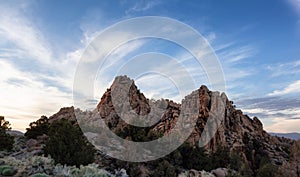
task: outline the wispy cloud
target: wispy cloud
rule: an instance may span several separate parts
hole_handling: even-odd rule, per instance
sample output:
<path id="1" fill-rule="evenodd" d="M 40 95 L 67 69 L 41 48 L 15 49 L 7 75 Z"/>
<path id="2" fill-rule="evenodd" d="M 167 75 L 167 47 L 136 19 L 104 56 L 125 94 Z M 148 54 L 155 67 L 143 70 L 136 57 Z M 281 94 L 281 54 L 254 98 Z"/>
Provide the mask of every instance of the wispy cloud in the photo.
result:
<path id="1" fill-rule="evenodd" d="M 286 133 L 295 132 L 299 132 L 300 119 L 287 119 L 280 117 L 276 117 L 275 119 L 274 117 L 271 123 L 271 124 L 265 126 L 264 128 L 270 132 L 279 132 Z"/>
<path id="2" fill-rule="evenodd" d="M 300 107 L 300 99 L 298 98 L 290 98 L 279 96 L 274 96 L 272 97 L 264 97 L 247 99 L 243 99 L 239 100 L 236 102 L 238 107 L 242 107 L 246 109 L 260 109 L 276 111 L 283 111 L 289 109 L 295 109 Z"/>
<path id="3" fill-rule="evenodd" d="M 254 46 L 250 45 L 239 45 L 238 42 L 229 42 L 223 41 L 221 42 L 216 39 L 216 44 L 213 43 L 213 47 L 215 48 L 216 55 L 217 55 L 222 65 L 223 70 L 226 83 L 226 92 L 230 98 L 238 98 L 244 95 L 248 88 L 249 90 L 251 86 L 250 82 L 245 84 L 245 80 L 250 77 L 254 75 L 258 72 L 258 68 L 253 65 L 248 65 L 244 63 L 250 63 L 249 60 L 253 58 L 257 54 L 257 50 Z"/>
<path id="4" fill-rule="evenodd" d="M 299 93 L 300 93 L 300 80 L 296 81 L 292 83 L 283 89 L 281 90 L 276 90 L 269 94 L 267 95 L 270 96 L 286 95 L 290 94 Z"/>
<path id="5" fill-rule="evenodd" d="M 2 45 L 1 50 L 11 50 L 6 52 L 9 54 L 13 53 L 22 55 L 26 54 L 29 57 L 43 63 L 49 64 L 51 60 L 52 56 L 51 50 L 49 46 L 44 38 L 42 33 L 36 28 L 33 23 L 26 19 L 21 12 L 15 9 L 9 8 L 1 8 L 0 11 L 0 31 L 1 41 Z M 11 48 L 11 45 L 15 45 L 14 49 Z"/>
<path id="6" fill-rule="evenodd" d="M 291 131 L 300 132 L 299 126 L 300 120 L 300 99 L 291 97 L 274 96 L 272 97 L 267 97 L 247 99 L 243 99 L 236 102 L 236 105 L 241 108 L 242 108 L 243 112 L 252 116 L 256 116 L 261 119 L 264 124 L 265 129 L 270 132 L 293 132 Z"/>
<path id="7" fill-rule="evenodd" d="M 160 4 L 162 2 L 158 0 L 149 1 L 145 0 L 138 0 L 140 1 L 136 1 L 136 3 L 124 13 L 128 14 L 127 15 L 131 13 L 137 12 L 146 11 Z"/>
<path id="8" fill-rule="evenodd" d="M 288 0 L 287 3 L 288 1 L 293 9 L 294 7 L 294 10 L 298 13 L 299 13 L 300 16 L 300 0 Z"/>
<path id="9" fill-rule="evenodd" d="M 11 122 L 15 129 L 24 130 L 26 124 L 44 114 L 54 113 L 57 109 L 63 105 L 71 105 L 71 94 L 65 93 L 61 91 L 55 87 L 47 86 L 42 82 L 38 81 L 39 77 L 34 74 L 23 72 L 18 70 L 11 64 L 5 61 L 0 60 L 1 73 L 0 86 L 0 99 L 5 101 L 0 102 L 1 111 L 1 115 L 5 115 L 9 119 L 15 118 L 20 119 L 19 124 L 16 122 Z"/>
<path id="10" fill-rule="evenodd" d="M 62 106 L 68 106 L 72 105 L 72 78 L 78 58 L 75 58 L 80 54 L 68 51 L 54 57 L 54 53 L 43 32 L 34 24 L 30 18 L 23 13 L 28 6 L 24 5 L 15 7 L 3 4 L 0 8 L 0 66 L 1 68 L 0 73 L 1 77 L 0 82 L 0 100 L 6 100 L 0 103 L 1 110 L 0 114 L 5 116 L 9 120 L 15 120 L 11 122 L 14 129 L 24 130 L 29 122 L 35 120 L 40 116 L 44 114 L 49 116 L 54 113 Z"/>
<path id="11" fill-rule="evenodd" d="M 295 75 L 300 73 L 300 60 L 298 60 L 294 61 L 285 63 L 280 63 L 269 65 L 267 67 L 267 71 L 268 69 L 271 73 L 271 76 L 274 77 L 282 76 Z"/>
<path id="12" fill-rule="evenodd" d="M 225 50 L 218 52 L 218 55 L 220 55 L 221 59 L 226 62 L 229 63 L 233 63 L 252 57 L 255 53 L 255 49 L 251 46 L 246 45 L 246 46 L 235 47 L 234 49 L 228 50 L 228 48 L 225 48 Z M 220 48 L 222 47 L 217 47 Z"/>

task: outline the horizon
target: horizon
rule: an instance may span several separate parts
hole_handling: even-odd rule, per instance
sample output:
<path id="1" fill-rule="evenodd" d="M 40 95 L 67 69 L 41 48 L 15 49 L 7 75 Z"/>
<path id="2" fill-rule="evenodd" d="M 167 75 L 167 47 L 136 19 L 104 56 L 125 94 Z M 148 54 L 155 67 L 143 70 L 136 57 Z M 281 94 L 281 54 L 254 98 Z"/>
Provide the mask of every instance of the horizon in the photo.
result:
<path id="1" fill-rule="evenodd" d="M 226 94 L 243 113 L 251 117 L 256 116 L 261 120 L 267 132 L 284 133 L 300 133 L 300 4 L 300 0 L 250 1 L 245 2 L 189 1 L 190 2 L 153 0 L 124 1 L 105 1 L 97 2 L 89 1 L 85 2 L 77 1 L 50 2 L 46 1 L 0 1 L 0 54 L 1 78 L 0 83 L 1 115 L 12 124 L 12 129 L 24 132 L 31 122 L 35 121 L 43 115 L 50 116 L 57 112 L 63 107 L 73 106 L 73 83 L 78 63 L 88 45 L 96 38 L 99 33 L 108 27 L 120 21 L 136 17 L 149 16 L 161 16 L 171 18 L 187 24 L 204 36 L 217 56 L 221 64 L 226 83 Z M 193 62 L 193 56 L 180 46 L 168 41 L 147 38 L 134 40 L 118 47 L 110 56 L 110 62 L 98 76 L 94 83 L 94 102 L 98 103 L 102 95 L 111 84 L 115 75 L 114 70 L 119 67 L 121 62 L 144 53 L 160 52 L 181 62 L 195 80 L 196 88 L 206 84 L 209 89 L 219 83 L 210 83 L 203 69 Z M 149 99 L 170 99 L 178 102 L 183 98 L 170 79 L 153 74 L 133 78 L 140 89 Z M 190 93 L 194 88 L 188 85 L 184 93 Z M 149 64 L 156 64 L 149 57 Z M 145 68 L 147 66 L 131 66 Z"/>

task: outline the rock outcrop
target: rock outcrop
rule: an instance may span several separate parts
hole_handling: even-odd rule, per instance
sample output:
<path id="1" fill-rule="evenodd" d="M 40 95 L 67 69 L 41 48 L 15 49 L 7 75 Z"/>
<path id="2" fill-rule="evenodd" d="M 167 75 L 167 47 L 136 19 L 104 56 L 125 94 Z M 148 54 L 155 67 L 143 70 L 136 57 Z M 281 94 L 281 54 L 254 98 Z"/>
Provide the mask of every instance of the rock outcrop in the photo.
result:
<path id="1" fill-rule="evenodd" d="M 210 91 L 206 86 L 202 86 L 196 91 L 198 94 L 199 111 L 195 127 L 191 135 L 187 140 L 191 145 L 196 145 L 203 136 L 208 136 L 208 134 L 203 134 L 208 123 L 216 129 L 212 137 L 208 143 L 203 147 L 210 152 L 215 152 L 219 146 L 228 148 L 232 151 L 239 152 L 243 159 L 251 166 L 255 160 L 255 154 L 258 152 L 267 154 L 274 164 L 280 165 L 287 160 L 288 154 L 284 151 L 291 145 L 292 140 L 283 138 L 273 137 L 263 130 L 263 125 L 257 117 L 251 118 L 243 113 L 241 110 L 236 109 L 232 101 L 230 101 L 224 93 Z M 125 91 L 118 87 L 119 83 L 123 84 L 127 82 L 131 84 L 127 90 L 131 108 L 139 115 L 147 115 L 151 110 L 152 100 L 147 99 L 137 88 L 134 84 L 134 81 L 126 76 L 118 76 L 115 80 L 110 88 L 103 95 L 97 107 L 101 117 L 112 130 L 121 129 L 128 124 L 118 116 L 112 101 L 112 93 L 121 94 Z M 166 134 L 174 128 L 181 111 L 181 105 L 170 100 L 161 100 L 165 107 L 165 111 L 161 115 L 159 121 L 150 128 L 155 132 L 162 132 Z M 215 116 L 220 120 L 220 124 L 216 118 L 216 120 L 211 120 Z"/>
<path id="2" fill-rule="evenodd" d="M 76 117 L 75 115 L 74 108 L 73 106 L 71 107 L 65 107 L 60 109 L 59 112 L 58 112 L 55 114 L 49 117 L 49 123 L 51 123 L 57 120 L 63 119 L 61 118 L 67 119 L 71 121 L 76 121 Z"/>
<path id="3" fill-rule="evenodd" d="M 215 91 L 211 91 L 204 85 L 192 93 L 199 95 L 195 100 L 185 100 L 191 105 L 197 102 L 198 114 L 194 129 L 189 137 L 186 141 L 193 146 L 198 145 L 202 142 L 205 149 L 209 152 L 216 152 L 218 147 L 222 147 L 237 152 L 247 164 L 251 167 L 255 166 L 255 159 L 257 154 L 263 154 L 267 155 L 273 164 L 280 165 L 288 159 L 287 149 L 291 146 L 294 140 L 272 136 L 263 130 L 263 125 L 260 120 L 256 117 L 251 118 L 240 110 L 236 109 L 235 105 L 227 97 L 225 93 L 221 93 Z M 87 111 L 83 112 L 73 107 L 63 108 L 60 111 L 49 118 L 50 123 L 56 120 L 63 118 L 75 121 L 77 115 L 77 121 L 81 119 L 88 123 L 94 124 L 99 118 L 105 121 L 106 125 L 113 131 L 121 130 L 125 127 L 129 126 L 117 110 L 130 108 L 134 112 L 130 112 L 129 117 L 134 114 L 144 116 L 145 121 L 151 121 L 154 117 L 158 117 L 158 121 L 153 124 L 149 127 L 154 133 L 158 133 L 168 134 L 175 126 L 182 110 L 182 104 L 176 103 L 171 100 L 163 99 L 157 101 L 149 100 L 138 89 L 133 80 L 125 76 L 118 76 L 110 87 L 105 92 L 95 110 L 91 112 Z M 163 112 L 158 111 L 153 108 L 163 108 Z M 116 100 L 113 100 L 113 95 Z M 82 118 L 78 119 L 79 115 Z"/>

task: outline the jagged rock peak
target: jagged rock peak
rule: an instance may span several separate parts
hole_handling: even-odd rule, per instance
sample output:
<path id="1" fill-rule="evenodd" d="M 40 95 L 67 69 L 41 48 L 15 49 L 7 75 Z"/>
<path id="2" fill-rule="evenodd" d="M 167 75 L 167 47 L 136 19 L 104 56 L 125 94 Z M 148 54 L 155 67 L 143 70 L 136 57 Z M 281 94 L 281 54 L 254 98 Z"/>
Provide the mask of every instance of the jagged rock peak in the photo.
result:
<path id="1" fill-rule="evenodd" d="M 193 132 L 187 140 L 187 142 L 195 146 L 201 138 L 203 131 L 205 130 L 206 124 L 218 110 L 224 110 L 221 116 L 222 117 L 222 121 L 214 136 L 204 148 L 210 152 L 215 152 L 219 146 L 228 148 L 232 151 L 236 151 L 240 153 L 241 157 L 252 166 L 255 161 L 254 156 L 258 152 L 267 154 L 274 164 L 280 164 L 287 160 L 287 153 L 278 149 L 286 149 L 285 145 L 292 144 L 285 140 L 270 136 L 267 132 L 263 130 L 263 125 L 257 117 L 251 118 L 243 113 L 241 110 L 236 109 L 234 103 L 227 98 L 225 93 L 220 93 L 216 91 L 211 91 L 203 84 L 199 89 L 193 91 L 191 95 L 195 94 L 199 95 L 198 99 L 199 107 L 198 118 Z M 138 113 L 147 114 L 150 109 L 149 105 L 151 103 L 136 87 L 133 80 L 126 76 L 117 76 L 111 87 L 106 91 L 97 107 L 101 116 L 112 129 L 118 129 L 128 126 L 118 115 L 114 109 L 111 98 L 112 91 L 117 91 L 116 94 L 122 94 L 125 90 L 118 86 L 128 83 L 131 84 L 129 91 L 130 106 Z M 149 128 L 155 132 L 162 132 L 167 135 L 175 126 L 181 110 L 181 105 L 169 100 L 163 100 L 167 105 L 165 112 L 161 116 L 159 122 L 152 127 Z M 257 151 L 253 151 L 250 147 L 259 146 L 254 148 Z M 190 98 L 190 95 L 186 95 L 185 99 Z M 191 102 L 195 103 L 195 100 L 190 100 Z"/>
<path id="2" fill-rule="evenodd" d="M 184 100 L 192 104 L 179 104 L 167 99 L 155 101 L 147 99 L 138 89 L 133 80 L 126 76 L 118 76 L 103 95 L 96 109 L 88 119 L 91 124 L 97 121 L 93 118 L 99 118 L 95 115 L 100 113 L 100 118 L 105 121 L 106 125 L 112 130 L 122 131 L 126 127 L 131 126 L 126 123 L 118 113 L 115 106 L 131 107 L 138 115 L 151 115 L 151 104 L 155 102 L 166 108 L 163 112 L 158 114 L 153 114 L 153 118 L 159 116 L 159 121 L 148 129 L 156 133 L 168 134 L 175 126 L 180 115 L 181 110 L 181 106 L 193 105 L 195 103 L 199 104 L 197 108 L 199 108 L 198 115 L 196 115 L 196 123 L 193 132 L 186 141 L 194 146 L 198 144 L 199 140 L 206 137 L 203 133 L 205 129 L 208 121 L 214 121 L 213 116 L 219 113 L 221 114 L 216 116 L 222 118 L 222 123 L 218 125 L 217 130 L 209 141 L 204 147 L 209 152 L 215 152 L 218 147 L 228 148 L 231 152 L 234 151 L 238 153 L 249 166 L 255 166 L 255 158 L 257 154 L 264 154 L 268 156 L 274 164 L 280 165 L 288 159 L 288 153 L 283 149 L 287 149 L 292 144 L 292 140 L 285 139 L 271 136 L 263 129 L 263 124 L 257 117 L 251 118 L 240 110 L 236 109 L 235 105 L 227 97 L 225 93 L 220 94 L 218 91 L 211 91 L 204 85 L 190 94 L 186 96 Z M 49 118 L 52 121 L 62 118 L 75 119 L 74 108 L 63 108 L 56 114 Z M 113 102 L 113 96 L 120 101 L 116 106 Z M 125 105 L 125 99 L 131 104 Z M 196 97 L 191 97 L 191 95 L 196 95 Z"/>
<path id="3" fill-rule="evenodd" d="M 141 115 L 145 115 L 150 112 L 149 99 L 146 98 L 143 93 L 140 92 L 135 84 L 133 80 L 126 76 L 117 76 L 113 82 L 110 88 L 105 92 L 101 98 L 101 100 L 98 105 L 97 108 L 99 110 L 101 118 L 102 117 L 106 117 L 111 111 L 115 109 L 112 102 L 113 97 L 119 101 L 119 103 L 129 101 L 125 99 L 129 99 L 130 105 L 133 110 L 138 114 Z"/>
<path id="4" fill-rule="evenodd" d="M 49 117 L 49 123 L 51 123 L 57 120 L 59 120 L 63 118 L 68 120 L 71 121 L 76 121 L 76 115 L 75 117 L 74 107 L 72 106 L 70 107 L 65 107 L 61 108 L 58 112 L 53 115 Z"/>

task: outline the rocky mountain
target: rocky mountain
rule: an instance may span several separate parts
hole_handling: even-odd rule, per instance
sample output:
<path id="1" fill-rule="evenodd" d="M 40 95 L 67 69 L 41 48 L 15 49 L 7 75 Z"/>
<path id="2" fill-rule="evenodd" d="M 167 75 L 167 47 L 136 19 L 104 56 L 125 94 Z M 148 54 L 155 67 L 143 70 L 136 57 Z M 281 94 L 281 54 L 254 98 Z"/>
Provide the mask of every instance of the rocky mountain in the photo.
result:
<path id="1" fill-rule="evenodd" d="M 26 176 L 38 174 L 45 174 L 57 176 L 62 176 L 76 171 L 77 176 L 83 176 L 89 173 L 107 176 L 170 176 L 194 177 L 199 176 L 222 177 L 234 174 L 244 176 L 264 176 L 271 171 L 274 177 L 275 172 L 280 176 L 300 174 L 299 161 L 299 143 L 282 135 L 268 133 L 263 129 L 263 125 L 257 117 L 251 118 L 236 108 L 232 101 L 227 98 L 226 94 L 215 91 L 211 91 L 204 85 L 187 96 L 179 103 L 167 99 L 153 100 L 147 99 L 131 79 L 126 76 L 118 76 L 104 94 L 95 109 L 91 111 L 83 111 L 78 108 L 70 107 L 61 108 L 58 112 L 48 118 L 43 116 L 31 125 L 31 132 L 44 132 L 32 139 L 17 131 L 8 131 L 14 138 L 15 142 L 12 151 L 0 151 L 0 166 L 9 170 L 16 176 Z M 78 168 L 56 164 L 51 157 L 46 157 L 44 149 L 51 136 L 50 131 L 43 130 L 55 125 L 55 122 L 61 119 L 68 119 L 73 126 L 80 126 L 87 138 L 95 145 L 99 142 L 105 142 L 105 149 L 99 149 L 94 155 L 95 159 L 92 164 Z M 113 159 L 110 155 L 125 149 L 121 155 L 126 156 L 139 156 L 148 157 L 154 154 L 143 147 L 138 155 L 126 153 L 132 148 L 128 144 L 115 141 L 103 132 L 103 126 L 109 129 L 124 140 L 143 142 L 155 140 L 163 136 L 170 136 L 174 131 L 178 135 L 186 134 L 189 136 L 179 136 L 172 140 L 184 143 L 171 153 L 163 157 L 146 162 L 134 163 Z M 172 142 L 168 141 L 159 151 L 164 151 L 167 146 L 171 146 Z M 110 154 L 105 153 L 110 148 Z M 68 133 L 70 127 L 65 131 Z M 0 176 L 5 172 L 1 171 Z"/>
<path id="2" fill-rule="evenodd" d="M 293 141 L 289 139 L 281 137 L 275 137 L 270 135 L 263 129 L 263 125 L 257 117 L 251 118 L 243 113 L 242 111 L 235 108 L 232 101 L 230 101 L 224 93 L 221 94 L 215 91 L 211 91 L 205 86 L 201 86 L 198 90 L 194 91 L 198 94 L 198 104 L 199 109 L 197 117 L 197 122 L 191 135 L 187 140 L 191 145 L 196 145 L 201 138 L 201 133 L 205 130 L 205 126 L 210 120 L 215 109 L 223 109 L 224 111 L 221 123 L 212 139 L 205 145 L 205 149 L 209 152 L 215 152 L 219 146 L 228 148 L 232 151 L 238 151 L 246 163 L 247 161 L 251 167 L 254 165 L 255 159 L 257 154 L 260 153 L 266 154 L 274 164 L 280 165 L 289 158 L 286 149 L 291 145 Z M 144 94 L 139 91 L 133 80 L 125 76 L 118 76 L 115 80 L 110 88 L 103 95 L 100 102 L 97 107 L 102 119 L 104 119 L 107 125 L 113 130 L 122 129 L 127 125 L 117 114 L 113 105 L 112 98 L 112 93 L 116 94 L 114 97 L 123 98 L 122 94 L 127 90 L 122 91 L 122 84 L 127 83 L 131 84 L 128 93 L 129 100 L 131 108 L 138 114 L 144 115 L 150 112 L 150 108 L 149 105 L 153 104 L 151 100 L 145 98 Z M 168 100 L 160 100 L 161 103 L 165 104 L 166 109 L 164 113 L 160 116 L 160 120 L 153 126 L 150 128 L 155 132 L 162 132 L 166 135 L 175 126 L 181 111 L 181 104 Z"/>
<path id="3" fill-rule="evenodd" d="M 278 133 L 270 132 L 269 134 L 273 136 L 283 137 L 286 138 L 296 140 L 300 140 L 300 133 Z"/>
<path id="4" fill-rule="evenodd" d="M 25 134 L 24 133 L 20 131 L 16 130 L 9 130 L 7 133 L 11 135 L 17 136 L 21 136 Z"/>
<path id="5" fill-rule="evenodd" d="M 96 109 L 93 112 L 76 110 L 72 107 L 68 108 L 63 108 L 56 114 L 49 118 L 49 122 L 62 118 L 68 118 L 74 121 L 76 116 L 82 117 L 76 120 L 87 122 L 86 124 L 95 125 L 100 117 L 111 130 L 118 132 L 125 131 L 126 127 L 130 127 L 127 122 L 132 120 L 123 121 L 118 111 L 130 108 L 134 113 L 143 117 L 145 122 L 153 122 L 155 117 L 159 117 L 159 120 L 146 129 L 153 133 L 166 135 L 175 127 L 178 122 L 181 112 L 188 107 L 187 105 L 193 106 L 197 108 L 196 123 L 192 132 L 186 141 L 192 146 L 198 145 L 198 142 L 209 138 L 208 134 L 202 132 L 208 132 L 212 133 L 212 138 L 208 140 L 204 145 L 205 150 L 210 153 L 216 152 L 218 148 L 229 149 L 230 152 L 236 152 L 250 168 L 255 168 L 257 159 L 262 155 L 268 157 L 274 165 L 280 165 L 289 160 L 288 150 L 294 141 L 290 139 L 271 135 L 263 129 L 263 125 L 257 117 L 251 118 L 240 110 L 236 109 L 234 103 L 227 98 L 225 93 L 220 94 L 218 91 L 211 91 L 204 85 L 185 98 L 182 103 L 176 103 L 171 100 L 166 99 L 156 100 L 149 100 L 140 91 L 134 83 L 134 81 L 126 76 L 117 76 L 110 88 L 105 91 Z M 165 109 L 163 111 L 155 110 L 156 107 Z M 210 132 L 209 128 L 213 129 L 216 128 L 216 132 Z M 220 118 L 219 122 L 215 119 L 216 115 Z M 131 137 L 127 133 L 124 138 Z M 129 102 L 128 106 L 125 102 Z M 194 105 L 195 102 L 199 105 Z M 193 97 L 190 95 L 197 95 Z"/>

